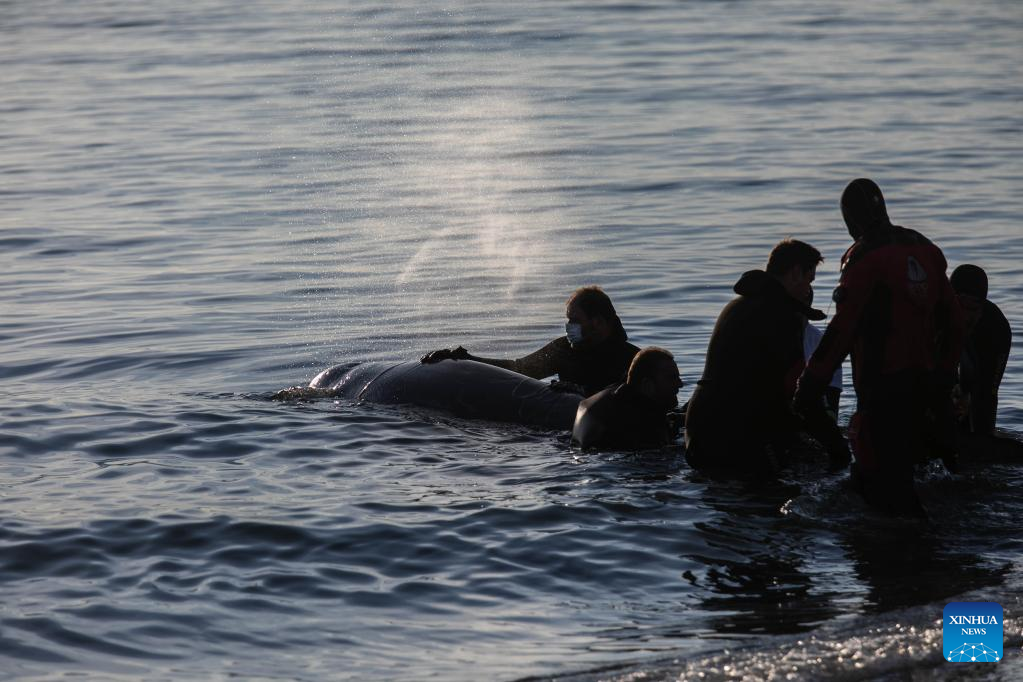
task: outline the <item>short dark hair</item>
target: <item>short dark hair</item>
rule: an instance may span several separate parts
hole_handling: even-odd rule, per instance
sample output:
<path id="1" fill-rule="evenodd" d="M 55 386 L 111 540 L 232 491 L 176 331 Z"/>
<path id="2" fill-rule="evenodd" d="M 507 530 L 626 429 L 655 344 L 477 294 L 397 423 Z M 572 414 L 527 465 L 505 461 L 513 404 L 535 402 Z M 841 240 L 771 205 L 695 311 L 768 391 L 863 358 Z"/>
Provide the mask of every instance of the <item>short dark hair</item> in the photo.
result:
<path id="1" fill-rule="evenodd" d="M 633 384 L 648 378 L 653 378 L 657 375 L 664 364 L 669 362 L 674 364 L 674 356 L 668 351 L 659 347 L 651 346 L 642 349 L 635 355 L 630 365 L 627 376 L 627 384 Z"/>
<path id="2" fill-rule="evenodd" d="M 605 319 L 611 327 L 613 336 L 619 336 L 624 340 L 628 338 L 609 296 L 598 286 L 593 285 L 577 288 L 566 302 L 566 307 L 577 304 L 588 317 L 600 317 Z"/>
<path id="3" fill-rule="evenodd" d="M 824 260 L 820 252 L 815 248 L 804 242 L 792 239 L 787 239 L 778 243 L 771 251 L 766 268 L 767 273 L 777 276 L 781 276 L 788 272 L 793 266 L 798 266 L 804 271 L 808 271 L 814 268 Z"/>

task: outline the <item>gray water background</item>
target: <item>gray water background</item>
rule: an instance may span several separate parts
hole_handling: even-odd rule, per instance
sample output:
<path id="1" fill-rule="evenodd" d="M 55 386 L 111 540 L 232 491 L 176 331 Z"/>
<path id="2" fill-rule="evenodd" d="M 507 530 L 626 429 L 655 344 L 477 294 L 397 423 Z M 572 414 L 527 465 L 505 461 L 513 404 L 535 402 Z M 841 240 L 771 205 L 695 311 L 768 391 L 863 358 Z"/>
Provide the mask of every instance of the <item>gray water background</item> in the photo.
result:
<path id="1" fill-rule="evenodd" d="M 46 678 L 79 672 L 94 679 L 499 679 L 577 673 L 583 676 L 708 674 L 720 676 L 960 674 L 940 662 L 940 606 L 963 594 L 999 602 L 1018 619 L 1021 471 L 1003 463 L 953 479 L 932 471 L 922 491 L 939 523 L 927 531 L 880 523 L 818 469 L 755 490 L 698 478 L 677 456 L 582 455 L 560 434 L 452 419 L 412 409 L 336 403 L 280 404 L 266 398 L 334 363 L 406 359 L 455 342 L 490 355 L 523 355 L 562 332 L 564 298 L 577 286 L 598 282 L 611 294 L 634 342 L 673 350 L 687 384 L 696 383 L 713 321 L 741 271 L 762 266 L 773 243 L 791 235 L 815 244 L 827 257 L 818 275 L 818 302 L 826 302 L 848 239 L 836 206 L 841 189 L 853 177 L 874 177 L 885 190 L 894 220 L 931 236 L 954 265 L 977 262 L 991 277 L 991 295 L 1014 324 L 1022 318 L 1023 6 L 1016 2 L 832 2 L 231 3 L 202 0 L 177 6 L 152 2 L 0 2 L 0 677 Z M 1000 425 L 1023 432 L 1023 380 L 1016 342 L 1001 392 Z M 995 675 L 1020 674 L 1018 659 L 1007 659 Z"/>

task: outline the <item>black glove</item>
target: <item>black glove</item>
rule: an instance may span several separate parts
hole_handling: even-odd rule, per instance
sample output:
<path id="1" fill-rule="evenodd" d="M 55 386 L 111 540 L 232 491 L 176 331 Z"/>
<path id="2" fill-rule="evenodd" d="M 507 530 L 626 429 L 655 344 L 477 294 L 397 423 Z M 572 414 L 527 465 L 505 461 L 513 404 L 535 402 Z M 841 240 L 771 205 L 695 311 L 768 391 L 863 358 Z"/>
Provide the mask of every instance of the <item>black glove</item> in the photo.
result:
<path id="1" fill-rule="evenodd" d="M 426 364 L 431 364 L 448 359 L 456 360 L 465 359 L 469 359 L 469 352 L 464 348 L 459 346 L 453 349 L 442 349 L 430 352 L 421 357 L 421 363 Z"/>
<path id="2" fill-rule="evenodd" d="M 804 415 L 818 411 L 823 411 L 823 396 L 826 384 L 818 379 L 813 375 L 804 371 L 799 379 L 792 403 L 792 410 L 798 415 Z"/>
<path id="3" fill-rule="evenodd" d="M 824 395 L 827 385 L 805 371 L 800 378 L 791 408 L 802 421 L 802 428 L 825 448 L 829 458 L 829 469 L 836 470 L 846 467 L 852 459 L 848 443 L 836 423 L 825 410 Z"/>
<path id="4" fill-rule="evenodd" d="M 802 422 L 803 429 L 823 446 L 829 457 L 828 469 L 837 470 L 848 466 L 852 458 L 848 443 L 838 426 L 826 413 L 821 403 L 817 405 L 808 407 L 802 416 Z"/>

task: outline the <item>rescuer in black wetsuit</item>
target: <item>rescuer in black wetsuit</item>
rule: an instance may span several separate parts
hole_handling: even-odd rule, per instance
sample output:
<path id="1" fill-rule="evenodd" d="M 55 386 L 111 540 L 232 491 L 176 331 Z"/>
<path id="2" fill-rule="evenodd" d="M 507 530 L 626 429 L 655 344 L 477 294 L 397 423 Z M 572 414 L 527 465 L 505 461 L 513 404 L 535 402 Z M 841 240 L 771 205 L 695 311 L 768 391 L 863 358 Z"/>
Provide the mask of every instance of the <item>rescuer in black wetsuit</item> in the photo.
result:
<path id="1" fill-rule="evenodd" d="M 965 317 L 966 337 L 958 371 L 957 409 L 961 425 L 967 433 L 989 435 L 994 433 L 998 400 L 998 392 L 1011 347 L 1012 335 L 1010 325 L 1001 310 L 992 302 L 987 299 L 988 277 L 982 268 L 964 263 L 954 270 L 950 279 L 951 285 L 956 294 Z"/>
<path id="2" fill-rule="evenodd" d="M 914 463 L 940 454 L 948 460 L 954 455 L 955 439 L 951 402 L 953 372 L 962 348 L 963 326 L 961 311 L 945 273 L 947 264 L 941 250 L 917 232 L 891 224 L 880 189 L 869 179 L 851 181 L 841 197 L 842 214 L 854 243 L 843 256 L 840 284 L 835 291 L 836 312 L 799 381 L 794 403 L 797 412 L 819 403 L 820 396 L 834 370 L 851 351 L 857 410 L 848 429 L 856 459 L 852 471 L 854 484 L 869 504 L 890 513 L 919 515 L 923 512 L 913 486 Z"/>
<path id="3" fill-rule="evenodd" d="M 667 350 L 649 346 L 640 351 L 632 361 L 625 382 L 611 386 L 582 401 L 579 406 L 573 431 L 573 440 L 585 448 L 647 449 L 661 447 L 670 443 L 673 437 L 667 414 L 678 406 L 677 393 L 683 384 L 673 357 Z"/>
<path id="4" fill-rule="evenodd" d="M 685 428 L 687 459 L 693 467 L 731 476 L 755 476 L 775 470 L 795 443 L 799 431 L 807 431 L 822 443 L 837 464 L 849 461 L 848 449 L 836 425 L 824 413 L 822 400 L 806 423 L 798 419 L 789 408 L 797 377 L 805 364 L 803 338 L 806 319 L 823 320 L 824 314 L 806 305 L 817 266 L 823 260 L 819 252 L 809 244 L 787 239 L 773 248 L 765 271 L 755 270 L 744 273 L 733 289 L 738 296 L 725 306 L 718 318 L 708 346 L 703 374 L 687 407 Z"/>
<path id="5" fill-rule="evenodd" d="M 566 335 L 555 339 L 535 352 L 518 359 L 499 359 L 474 356 L 461 347 L 430 352 L 423 356 L 422 363 L 429 363 L 447 359 L 467 359 L 505 368 L 536 379 L 557 375 L 563 387 L 567 383 L 569 390 L 575 390 L 585 396 L 589 396 L 612 384 L 623 381 L 633 358 L 639 351 L 638 347 L 628 342 L 626 332 L 608 295 L 597 286 L 587 286 L 576 290 L 566 303 Z"/>

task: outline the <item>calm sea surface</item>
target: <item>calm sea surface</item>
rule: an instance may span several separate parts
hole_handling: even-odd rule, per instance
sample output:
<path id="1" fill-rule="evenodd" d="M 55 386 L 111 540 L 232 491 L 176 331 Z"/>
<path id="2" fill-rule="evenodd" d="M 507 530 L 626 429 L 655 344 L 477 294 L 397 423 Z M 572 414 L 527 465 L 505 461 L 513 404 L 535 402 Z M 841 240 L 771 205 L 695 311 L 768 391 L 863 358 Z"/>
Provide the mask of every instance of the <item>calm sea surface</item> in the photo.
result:
<path id="1" fill-rule="evenodd" d="M 576 286 L 598 282 L 611 294 L 634 342 L 672 349 L 691 392 L 714 320 L 741 271 L 761 266 L 775 241 L 794 235 L 824 251 L 817 300 L 826 302 L 848 239 L 836 203 L 847 180 L 866 175 L 882 184 L 895 222 L 921 230 L 943 247 L 951 265 L 976 262 L 991 274 L 991 299 L 1023 330 L 1023 6 L 1018 2 L 354 2 L 100 1 L 41 0 L 0 6 L 0 678 L 510 680 L 534 676 L 579 679 L 946 678 L 1021 679 L 1023 463 L 990 461 L 952 477 L 934 468 L 920 485 L 934 521 L 925 527 L 875 518 L 832 476 L 808 462 L 778 481 L 743 485 L 707 481 L 690 470 L 677 452 L 582 454 L 560 433 L 456 419 L 415 409 L 334 402 L 278 403 L 268 397 L 334 364 L 407 359 L 456 342 L 490 355 L 520 356 L 563 332 L 563 301 Z M 942 662 L 940 618 L 945 602 L 997 601 L 1006 609 L 1006 660 L 981 670 Z M 1017 339 L 1001 392 L 1000 425 L 1023 433 L 1023 359 Z"/>

